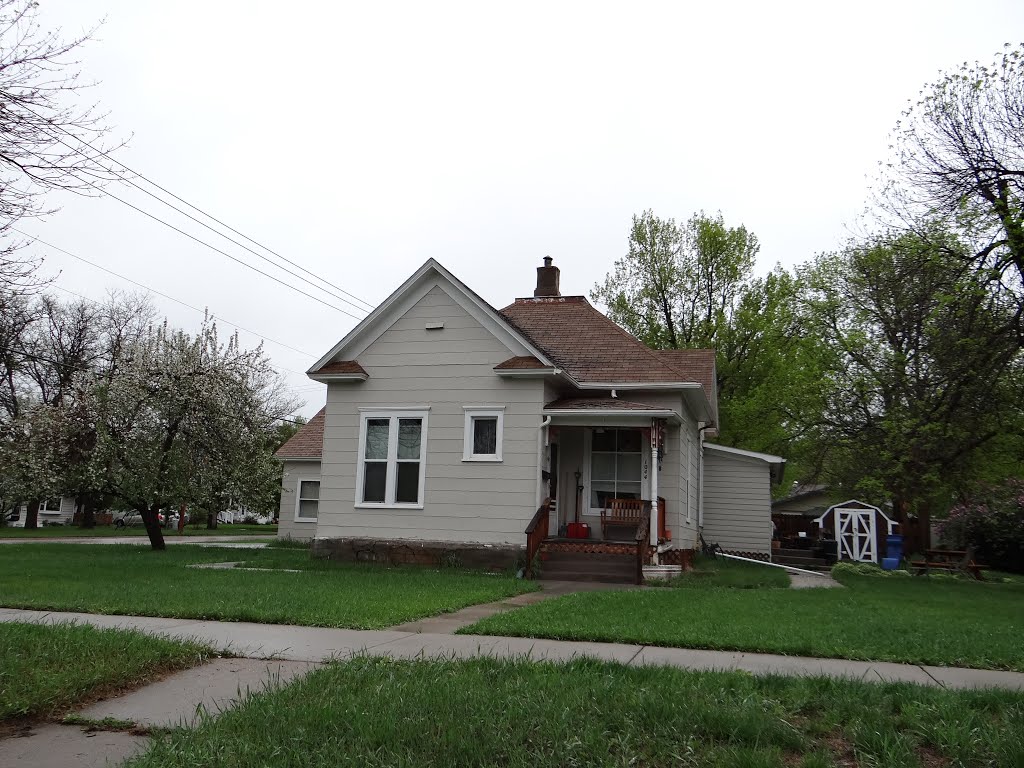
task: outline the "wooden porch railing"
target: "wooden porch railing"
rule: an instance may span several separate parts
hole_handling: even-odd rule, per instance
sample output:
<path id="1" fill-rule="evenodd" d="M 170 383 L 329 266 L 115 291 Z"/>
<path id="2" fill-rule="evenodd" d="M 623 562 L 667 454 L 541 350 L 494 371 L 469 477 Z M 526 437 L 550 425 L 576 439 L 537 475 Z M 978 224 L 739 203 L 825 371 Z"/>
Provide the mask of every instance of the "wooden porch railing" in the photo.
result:
<path id="1" fill-rule="evenodd" d="M 528 579 L 533 577 L 533 563 L 543 541 L 548 537 L 549 525 L 550 499 L 545 499 L 535 514 L 525 531 L 527 538 L 526 561 L 525 575 Z"/>
<path id="2" fill-rule="evenodd" d="M 641 518 L 637 526 L 635 537 L 636 551 L 636 566 L 635 583 L 640 586 L 643 582 L 643 567 L 649 542 L 650 532 L 651 502 L 645 501 Z"/>

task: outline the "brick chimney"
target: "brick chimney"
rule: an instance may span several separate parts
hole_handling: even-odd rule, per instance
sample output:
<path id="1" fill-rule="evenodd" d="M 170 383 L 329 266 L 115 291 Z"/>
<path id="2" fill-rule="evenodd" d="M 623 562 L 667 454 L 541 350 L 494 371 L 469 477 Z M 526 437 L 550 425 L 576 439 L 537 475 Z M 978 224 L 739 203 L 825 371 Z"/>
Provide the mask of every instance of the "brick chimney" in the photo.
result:
<path id="1" fill-rule="evenodd" d="M 561 295 L 559 289 L 559 277 L 560 273 L 559 268 L 552 265 L 552 259 L 549 255 L 543 258 L 544 266 L 537 268 L 537 282 L 533 297 L 557 297 Z"/>

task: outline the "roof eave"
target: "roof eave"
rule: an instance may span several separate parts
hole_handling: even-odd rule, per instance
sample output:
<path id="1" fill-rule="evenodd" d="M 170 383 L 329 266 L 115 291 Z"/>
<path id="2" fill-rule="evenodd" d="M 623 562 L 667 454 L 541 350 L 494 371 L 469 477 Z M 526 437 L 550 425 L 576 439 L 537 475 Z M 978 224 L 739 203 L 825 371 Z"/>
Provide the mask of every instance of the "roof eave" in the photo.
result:
<path id="1" fill-rule="evenodd" d="M 681 423 L 681 418 L 677 412 L 670 410 L 614 409 L 542 409 L 542 416 L 574 417 L 582 419 L 591 419 L 604 417 L 610 419 L 619 419 L 627 417 L 644 418 L 663 418 L 675 423 Z"/>
<path id="2" fill-rule="evenodd" d="M 363 373 L 335 373 L 319 374 L 314 372 L 307 373 L 308 378 L 321 383 L 342 382 L 359 382 L 366 381 L 370 375 Z"/>
<path id="3" fill-rule="evenodd" d="M 561 372 L 556 367 L 545 367 L 541 368 L 521 368 L 517 369 L 511 368 L 502 369 L 496 368 L 493 369 L 496 374 L 503 377 L 518 377 L 547 376 L 556 375 Z"/>

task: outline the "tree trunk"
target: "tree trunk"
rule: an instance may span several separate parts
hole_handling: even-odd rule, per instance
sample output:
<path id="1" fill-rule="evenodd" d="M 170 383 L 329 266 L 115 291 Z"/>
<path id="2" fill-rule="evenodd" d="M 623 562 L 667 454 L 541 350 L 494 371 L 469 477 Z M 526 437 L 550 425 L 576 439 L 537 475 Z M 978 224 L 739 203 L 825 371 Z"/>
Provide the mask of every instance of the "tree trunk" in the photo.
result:
<path id="1" fill-rule="evenodd" d="M 38 512 L 40 504 L 40 499 L 34 499 L 29 501 L 26 508 L 25 529 L 38 529 Z"/>
<path id="2" fill-rule="evenodd" d="M 212 511 L 208 511 L 206 521 L 206 528 L 209 530 L 213 530 L 217 529 L 218 525 L 217 514 Z"/>
<path id="3" fill-rule="evenodd" d="M 140 511 L 143 522 L 153 550 L 164 550 L 166 547 L 162 531 L 158 518 L 158 507 L 154 506 Z"/>
<path id="4" fill-rule="evenodd" d="M 96 527 L 95 512 L 91 499 L 87 498 L 78 502 L 81 518 L 80 527 L 84 529 L 92 529 Z"/>

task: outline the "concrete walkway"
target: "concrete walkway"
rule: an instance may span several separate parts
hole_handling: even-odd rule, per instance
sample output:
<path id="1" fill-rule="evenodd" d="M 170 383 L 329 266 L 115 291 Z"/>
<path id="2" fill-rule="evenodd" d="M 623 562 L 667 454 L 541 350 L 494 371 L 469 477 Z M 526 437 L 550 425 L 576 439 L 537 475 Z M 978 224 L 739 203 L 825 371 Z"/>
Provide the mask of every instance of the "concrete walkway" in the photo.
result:
<path id="1" fill-rule="evenodd" d="M 496 614 L 505 612 L 553 598 L 579 592 L 639 589 L 646 588 L 628 584 L 550 580 L 543 580 L 541 591 L 526 593 L 494 602 L 470 606 L 458 611 L 404 623 L 390 628 L 395 631 L 419 633 L 454 634 L 457 630 Z"/>
<path id="2" fill-rule="evenodd" d="M 78 622 L 100 627 L 130 628 L 160 636 L 192 638 L 242 657 L 319 663 L 364 654 L 400 659 L 489 657 L 560 661 L 583 657 L 619 662 L 629 665 L 663 665 L 692 670 L 740 670 L 760 675 L 774 674 L 845 678 L 876 682 L 906 682 L 957 689 L 1000 688 L 1024 691 L 1024 673 L 751 653 L 670 648 L 632 644 L 582 642 L 389 630 L 371 631 L 179 619 L 0 609 L 0 620 L 41 623 Z"/>

